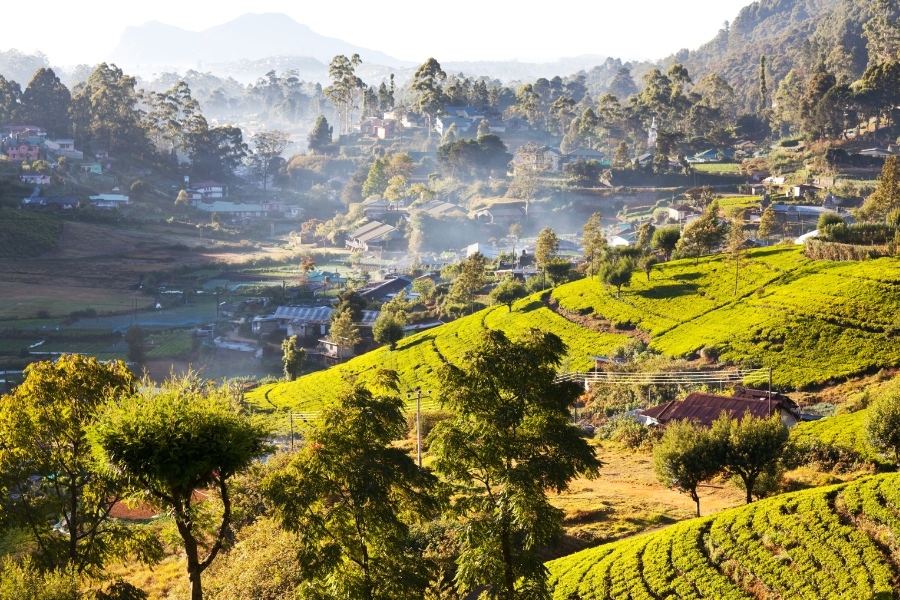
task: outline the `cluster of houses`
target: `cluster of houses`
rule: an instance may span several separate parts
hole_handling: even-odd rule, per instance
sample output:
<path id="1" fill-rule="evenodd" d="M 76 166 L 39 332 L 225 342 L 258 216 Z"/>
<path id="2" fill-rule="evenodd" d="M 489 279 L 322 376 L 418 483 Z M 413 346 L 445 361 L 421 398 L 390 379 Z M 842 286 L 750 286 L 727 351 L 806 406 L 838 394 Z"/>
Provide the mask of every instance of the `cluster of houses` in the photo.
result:
<path id="1" fill-rule="evenodd" d="M 489 132 L 494 133 L 502 133 L 529 129 L 528 123 L 517 117 L 504 119 L 499 111 L 488 111 L 469 106 L 445 106 L 442 110 L 442 114 L 435 119 L 432 125 L 434 131 L 442 136 L 451 126 L 456 125 L 457 132 L 461 135 L 473 136 L 478 129 L 482 121 L 487 121 Z M 385 112 L 382 117 L 369 117 L 354 126 L 359 133 L 381 139 L 391 138 L 396 135 L 400 128 L 406 129 L 427 127 L 426 117 L 404 108 Z"/>
<path id="2" fill-rule="evenodd" d="M 101 164 L 90 160 L 85 161 L 85 156 L 83 152 L 75 148 L 74 140 L 70 138 L 49 138 L 46 129 L 33 125 L 8 125 L 0 127 L 0 151 L 10 163 L 30 163 L 43 159 L 54 162 L 63 157 L 72 161 L 77 161 L 76 165 L 79 170 L 88 173 L 101 174 L 103 168 Z M 104 151 L 94 153 L 93 159 L 108 158 L 108 154 Z"/>

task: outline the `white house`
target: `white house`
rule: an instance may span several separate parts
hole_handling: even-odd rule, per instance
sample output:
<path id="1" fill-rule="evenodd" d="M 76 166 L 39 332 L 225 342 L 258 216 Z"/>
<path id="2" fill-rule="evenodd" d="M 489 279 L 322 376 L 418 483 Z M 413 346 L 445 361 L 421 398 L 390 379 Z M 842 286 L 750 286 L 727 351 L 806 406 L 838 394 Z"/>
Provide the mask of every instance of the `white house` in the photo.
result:
<path id="1" fill-rule="evenodd" d="M 62 138 L 60 139 L 48 139 L 44 141 L 44 146 L 48 154 L 79 160 L 84 159 L 83 152 L 75 149 L 73 139 Z"/>
<path id="2" fill-rule="evenodd" d="M 211 180 L 190 185 L 186 191 L 190 199 L 195 200 L 203 200 L 211 198 L 224 198 L 227 194 L 227 186 Z"/>
<path id="3" fill-rule="evenodd" d="M 114 206 L 125 205 L 129 205 L 129 196 L 116 194 L 101 194 L 88 197 L 94 205 L 103 208 Z M 99 205 L 103 202 L 103 206 Z"/>
<path id="4" fill-rule="evenodd" d="M 197 209 L 205 212 L 214 213 L 225 215 L 235 218 L 240 217 L 263 217 L 267 215 L 262 205 L 256 204 L 234 203 L 222 201 L 216 201 L 212 203 L 199 203 L 196 207 Z"/>

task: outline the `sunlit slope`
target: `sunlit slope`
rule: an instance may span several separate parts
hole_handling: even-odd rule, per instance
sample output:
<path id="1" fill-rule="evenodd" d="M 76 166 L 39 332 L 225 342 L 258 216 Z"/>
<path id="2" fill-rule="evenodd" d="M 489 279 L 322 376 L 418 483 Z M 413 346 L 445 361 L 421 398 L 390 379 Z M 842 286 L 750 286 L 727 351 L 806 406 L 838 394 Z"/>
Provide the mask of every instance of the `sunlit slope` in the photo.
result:
<path id="1" fill-rule="evenodd" d="M 352 359 L 343 364 L 302 377 L 293 382 L 261 386 L 247 395 L 247 400 L 261 410 L 289 408 L 296 411 L 314 411 L 333 399 L 344 384 L 346 374 L 353 374 L 365 382 L 377 369 L 388 368 L 398 372 L 403 390 L 411 390 L 420 387 L 426 390 L 435 390 L 439 387 L 438 370 L 443 361 L 457 362 L 464 351 L 471 348 L 478 334 L 487 327 L 504 331 L 512 337 L 530 327 L 550 330 L 562 338 L 569 350 L 564 367 L 569 370 L 588 370 L 593 364 L 592 356 L 606 353 L 630 339 L 626 335 L 597 332 L 580 326 L 565 319 L 546 307 L 536 295 L 515 303 L 512 313 L 505 306 L 489 308 L 434 329 L 419 333 L 400 342 L 394 352 L 384 347 Z"/>
<path id="2" fill-rule="evenodd" d="M 706 598 L 729 599 L 758 598 L 840 598 L 855 599 L 890 598 L 899 567 L 889 548 L 900 535 L 900 474 L 891 474 L 865 478 L 849 484 L 782 495 L 712 516 L 683 522 L 660 531 L 601 546 L 552 561 L 547 565 L 556 584 L 554 600 L 617 598 Z"/>
<path id="3" fill-rule="evenodd" d="M 900 345 L 885 332 L 900 319 L 900 260 L 889 258 L 860 262 L 807 261 L 799 248 L 779 247 L 751 251 L 739 270 L 737 295 L 734 291 L 734 264 L 724 255 L 703 258 L 698 262 L 680 259 L 657 267 L 648 283 L 642 273 L 636 273 L 631 286 L 624 289 L 620 299 L 595 281 L 582 280 L 556 289 L 553 294 L 561 307 L 574 313 L 590 313 L 618 323 L 630 323 L 652 334 L 651 348 L 671 356 L 687 356 L 706 346 L 716 346 L 721 360 L 750 366 L 773 367 L 775 385 L 800 387 L 866 371 L 871 368 L 900 364 Z"/>

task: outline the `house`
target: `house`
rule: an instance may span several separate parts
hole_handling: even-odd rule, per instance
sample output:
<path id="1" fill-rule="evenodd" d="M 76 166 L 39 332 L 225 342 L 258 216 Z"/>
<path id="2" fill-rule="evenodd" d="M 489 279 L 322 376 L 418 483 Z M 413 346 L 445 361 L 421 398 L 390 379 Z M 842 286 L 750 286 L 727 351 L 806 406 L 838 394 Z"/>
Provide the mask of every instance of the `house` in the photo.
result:
<path id="1" fill-rule="evenodd" d="M 79 165 L 79 170 L 84 173 L 102 174 L 102 165 L 98 163 L 83 163 Z"/>
<path id="2" fill-rule="evenodd" d="M 858 154 L 865 156 L 876 157 L 884 157 L 895 156 L 895 153 L 890 151 L 883 148 L 871 148 L 867 149 L 861 150 Z"/>
<path id="3" fill-rule="evenodd" d="M 785 396 L 773 392 L 769 398 L 769 392 L 758 390 L 739 390 L 732 396 L 724 396 L 695 392 L 690 394 L 682 400 L 673 400 L 640 412 L 645 421 L 653 425 L 663 425 L 674 420 L 693 420 L 705 427 L 710 427 L 723 412 L 733 418 L 739 418 L 749 412 L 755 418 L 766 418 L 777 413 L 785 425 L 792 426 L 801 420 L 800 410 L 797 404 Z"/>
<path id="4" fill-rule="evenodd" d="M 432 201 L 411 207 L 411 210 L 420 210 L 432 216 L 437 217 L 443 215 L 461 211 L 461 210 L 457 205 L 441 201 Z"/>
<path id="5" fill-rule="evenodd" d="M 366 217 L 373 219 L 377 219 L 382 217 L 388 212 L 395 209 L 394 203 L 390 202 L 379 197 L 372 197 L 364 201 L 363 211 Z"/>
<path id="6" fill-rule="evenodd" d="M 482 210 L 475 213 L 475 219 L 479 222 L 488 224 L 503 225 L 509 225 L 521 221 L 523 214 L 522 210 L 518 208 L 500 206 L 497 206 Z"/>
<path id="7" fill-rule="evenodd" d="M 216 354 L 220 355 L 236 357 L 259 358 L 262 356 L 262 349 L 254 344 L 242 342 L 237 342 L 227 341 L 220 338 L 215 338 L 213 344 Z"/>
<path id="8" fill-rule="evenodd" d="M 189 185 L 186 190 L 188 195 L 191 200 L 202 200 L 212 198 L 222 198 L 227 196 L 227 187 L 226 185 L 210 180 L 203 182 Z"/>
<path id="9" fill-rule="evenodd" d="M 449 128 L 454 124 L 456 124 L 458 133 L 460 134 L 469 132 L 473 127 L 474 121 L 471 119 L 459 117 L 451 117 L 443 116 L 436 119 L 434 128 L 437 133 L 444 135 Z"/>
<path id="10" fill-rule="evenodd" d="M 806 184 L 802 184 L 790 187 L 789 196 L 796 198 L 799 198 L 807 195 L 808 194 L 814 194 L 822 189 L 818 186 Z"/>
<path id="11" fill-rule="evenodd" d="M 279 322 L 272 314 L 267 316 L 257 316 L 252 319 L 251 324 L 251 329 L 253 334 L 260 335 L 271 333 L 278 330 L 280 327 Z"/>
<path id="12" fill-rule="evenodd" d="M 31 144 L 25 141 L 21 141 L 8 145 L 6 151 L 6 155 L 9 161 L 14 162 L 33 162 L 39 160 L 40 150 L 40 146 Z"/>
<path id="13" fill-rule="evenodd" d="M 618 234 L 607 236 L 607 244 L 612 247 L 625 246 L 634 246 L 637 242 L 637 237 L 636 233 L 624 233 L 622 234 Z"/>
<path id="14" fill-rule="evenodd" d="M 360 133 L 367 135 L 373 135 L 383 139 L 393 136 L 396 126 L 396 120 L 387 118 L 382 119 L 378 118 L 369 118 L 362 122 L 357 126 Z"/>
<path id="15" fill-rule="evenodd" d="M 376 249 L 387 249 L 392 240 L 398 239 L 403 236 L 395 227 L 376 221 L 372 221 L 348 234 L 346 240 L 346 247 L 351 250 L 364 252 Z"/>
<path id="16" fill-rule="evenodd" d="M 244 217 L 262 217 L 266 216 L 266 212 L 261 205 L 257 204 L 234 203 L 223 201 L 216 201 L 210 204 L 202 203 L 196 205 L 197 209 L 204 212 L 226 215 L 233 218 Z"/>
<path id="17" fill-rule="evenodd" d="M 390 277 L 380 281 L 372 282 L 368 283 L 359 289 L 358 293 L 368 300 L 373 300 L 384 301 L 390 295 L 411 288 L 412 280 L 405 277 Z M 363 318 L 363 324 L 367 320 Z M 374 311 L 363 311 L 366 312 L 376 312 Z M 371 322 L 374 323 L 374 318 Z"/>
<path id="18" fill-rule="evenodd" d="M 0 127 L 0 135 L 4 138 L 17 138 L 23 136 L 46 137 L 47 133 L 45 129 L 34 125 L 8 125 Z"/>
<path id="19" fill-rule="evenodd" d="M 100 203 L 111 206 L 129 205 L 129 196 L 116 194 L 100 194 L 98 195 L 88 197 L 96 207 L 100 207 Z"/>
<path id="20" fill-rule="evenodd" d="M 802 224 L 804 223 L 815 224 L 823 213 L 829 213 L 840 214 L 838 211 L 821 206 L 812 206 L 790 205 L 778 203 L 773 203 L 770 207 L 775 213 L 777 219 L 781 222 L 798 223 Z"/>
<path id="21" fill-rule="evenodd" d="M 442 109 L 446 114 L 452 117 L 458 117 L 470 119 L 481 118 L 485 117 L 484 112 L 471 106 L 446 106 Z"/>
<path id="22" fill-rule="evenodd" d="M 24 174 L 20 176 L 20 180 L 25 183 L 32 185 L 46 185 L 50 184 L 51 179 L 49 175 L 43 174 Z"/>
<path id="23" fill-rule="evenodd" d="M 763 179 L 762 183 L 766 185 L 784 185 L 786 181 L 786 177 L 782 176 L 771 176 Z"/>
<path id="24" fill-rule="evenodd" d="M 530 126 L 528 122 L 518 117 L 511 117 L 503 120 L 503 124 L 506 131 L 511 132 L 515 132 L 526 131 L 530 130 Z"/>
<path id="25" fill-rule="evenodd" d="M 279 306 L 273 315 L 269 316 L 278 328 L 286 330 L 288 336 L 297 335 L 301 337 L 314 337 L 326 334 L 330 323 L 330 318 L 334 309 L 329 306 Z"/>
<path id="26" fill-rule="evenodd" d="M 488 126 L 490 133 L 505 133 L 507 130 L 507 125 L 503 120 L 495 118 L 487 118 Z M 476 126 L 480 126 L 480 120 Z"/>
<path id="27" fill-rule="evenodd" d="M 54 196 L 50 197 L 38 196 L 33 196 L 22 201 L 22 206 L 39 206 L 67 210 L 78 208 L 79 204 L 78 199 L 74 197 Z"/>
<path id="28" fill-rule="evenodd" d="M 57 157 L 65 157 L 69 159 L 80 160 L 84 158 L 83 152 L 76 150 L 74 146 L 74 139 L 62 138 L 60 139 L 49 139 L 44 142 L 44 147 L 49 155 Z"/>
<path id="29" fill-rule="evenodd" d="M 688 163 L 717 163 L 724 159 L 733 159 L 735 156 L 735 151 L 732 149 L 725 149 L 717 150 L 712 148 L 701 153 L 686 158 Z"/>
<path id="30" fill-rule="evenodd" d="M 566 163 L 581 161 L 595 160 L 599 161 L 603 159 L 605 155 L 603 152 L 588 148 L 580 148 L 572 152 L 565 154 L 563 158 Z"/>
<path id="31" fill-rule="evenodd" d="M 645 166 L 648 164 L 652 164 L 654 160 L 654 153 L 644 153 L 644 154 L 637 156 L 633 161 L 635 165 L 640 166 Z"/>
<path id="32" fill-rule="evenodd" d="M 681 221 L 685 219 L 695 211 L 689 206 L 681 204 L 677 206 L 668 208 L 669 218 L 676 221 Z"/>

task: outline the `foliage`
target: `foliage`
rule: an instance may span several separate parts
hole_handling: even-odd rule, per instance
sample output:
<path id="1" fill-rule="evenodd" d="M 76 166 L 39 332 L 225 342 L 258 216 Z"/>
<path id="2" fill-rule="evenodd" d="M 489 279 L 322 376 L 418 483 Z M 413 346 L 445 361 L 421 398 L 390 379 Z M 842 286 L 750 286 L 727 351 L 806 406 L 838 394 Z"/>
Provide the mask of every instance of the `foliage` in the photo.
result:
<path id="1" fill-rule="evenodd" d="M 339 356 L 342 356 L 345 349 L 351 349 L 362 340 L 359 332 L 359 328 L 354 324 L 351 310 L 345 309 L 340 312 L 337 317 L 332 322 L 329 334 L 329 338 L 338 345 L 338 350 Z"/>
<path id="2" fill-rule="evenodd" d="M 659 597 L 744 599 L 755 598 L 760 588 L 783 597 L 890 597 L 893 568 L 879 549 L 879 529 L 853 525 L 860 521 L 843 519 L 839 507 L 845 506 L 850 515 L 863 517 L 896 535 L 900 525 L 891 507 L 898 498 L 898 474 L 863 478 L 851 484 L 786 494 L 712 516 L 680 523 L 663 530 L 590 549 L 547 563 L 556 587 L 554 599 L 563 600 L 574 597 L 610 598 Z"/>
<path id="3" fill-rule="evenodd" d="M 654 448 L 654 467 L 659 480 L 668 487 L 674 487 L 690 496 L 696 504 L 697 516 L 700 517 L 700 501 L 696 488 L 703 482 L 711 479 L 720 473 L 724 467 L 722 460 L 726 453 L 721 440 L 714 432 L 687 420 L 668 423 L 662 437 Z"/>
<path id="4" fill-rule="evenodd" d="M 336 405 L 325 411 L 306 436 L 307 442 L 284 471 L 274 473 L 264 482 L 265 490 L 275 505 L 278 517 L 296 536 L 304 585 L 300 589 L 301 598 L 359 598 L 367 600 L 386 599 L 406 596 L 411 589 L 424 589 L 421 560 L 408 552 L 409 523 L 403 519 L 429 516 L 437 507 L 431 492 L 436 482 L 434 476 L 419 469 L 405 451 L 390 445 L 405 434 L 406 424 L 398 391 L 396 373 L 380 370 L 374 381 L 374 392 L 360 385 L 345 388 L 339 395 Z"/>
<path id="5" fill-rule="evenodd" d="M 22 564 L 18 564 L 9 557 L 3 557 L 0 561 L 0 600 L 78 600 L 80 597 L 77 580 L 70 572 L 58 571 L 41 572 L 31 560 L 26 559 Z"/>
<path id="6" fill-rule="evenodd" d="M 0 206 L 0 258 L 21 258 L 38 256 L 55 248 L 63 227 L 62 222 L 53 216 L 13 209 Z"/>
<path id="7" fill-rule="evenodd" d="M 132 396 L 109 405 L 90 430 L 89 436 L 95 458 L 108 472 L 124 478 L 133 496 L 155 504 L 170 512 L 183 543 L 193 600 L 202 599 L 201 576 L 218 554 L 228 534 L 231 521 L 230 479 L 269 450 L 266 440 L 268 431 L 239 412 L 226 389 L 205 387 L 191 373 L 182 378 L 173 378 L 156 389 L 146 386 Z M 206 530 L 206 520 L 198 517 L 197 492 L 208 489 L 214 490 L 222 504 L 222 513 L 213 531 Z"/>
<path id="8" fill-rule="evenodd" d="M 890 389 L 882 393 L 868 409 L 865 425 L 868 440 L 871 446 L 883 455 L 890 457 L 896 465 L 900 462 L 900 385 L 894 384 Z"/>
<path id="9" fill-rule="evenodd" d="M 656 229 L 651 239 L 651 247 L 655 250 L 662 251 L 665 257 L 667 261 L 676 247 L 681 237 L 681 233 L 680 228 L 676 225 Z"/>
<path id="10" fill-rule="evenodd" d="M 455 583 L 461 593 L 480 585 L 490 585 L 490 598 L 550 598 L 550 593 L 539 551 L 560 534 L 562 514 L 547 501 L 546 490 L 563 491 L 577 474 L 594 476 L 600 465 L 593 451 L 570 423 L 570 410 L 580 393 L 577 383 L 555 383 L 556 371 L 567 349 L 558 336 L 537 330 L 528 330 L 512 341 L 499 331 L 487 331 L 479 336 L 458 367 L 449 364 L 442 370 L 441 403 L 458 416 L 439 423 L 428 437 L 437 472 L 465 487 L 454 501 L 453 512 L 466 519 L 460 535 L 459 569 Z"/>
<path id="11" fill-rule="evenodd" d="M 513 303 L 526 295 L 524 285 L 516 279 L 508 278 L 502 281 L 492 290 L 490 295 L 491 299 L 494 304 L 505 304 L 511 313 Z"/>
<path id="12" fill-rule="evenodd" d="M 748 504 L 752 501 L 756 484 L 763 476 L 777 472 L 789 439 L 788 427 L 782 423 L 780 416 L 777 412 L 767 419 L 753 417 L 749 412 L 738 418 L 732 418 L 724 414 L 713 423 L 711 435 L 722 450 L 723 465 L 728 473 L 740 479 L 746 492 L 746 500 Z"/>
<path id="13" fill-rule="evenodd" d="M 295 335 L 282 341 L 282 350 L 283 354 L 282 358 L 284 374 L 287 381 L 292 381 L 296 379 L 300 372 L 306 360 L 306 350 L 298 346 L 297 336 Z"/>
<path id="14" fill-rule="evenodd" d="M 118 482 L 100 471 L 92 460 L 87 431 L 106 401 L 133 393 L 136 383 L 134 376 L 121 361 L 102 364 L 95 359 L 77 355 L 62 355 L 56 363 L 44 362 L 34 363 L 27 368 L 25 380 L 12 394 L 0 397 L 0 497 L 0 525 L 4 529 L 19 527 L 27 529 L 38 550 L 37 555 L 44 566 L 78 573 L 99 574 L 106 561 L 135 553 L 148 562 L 156 558 L 156 547 L 137 532 L 112 522 L 107 511 L 122 498 Z"/>

